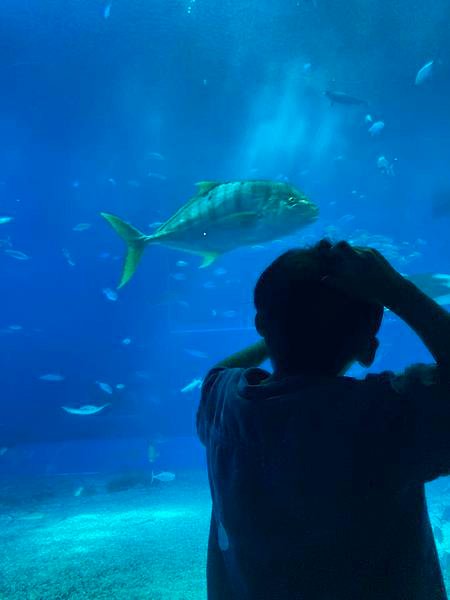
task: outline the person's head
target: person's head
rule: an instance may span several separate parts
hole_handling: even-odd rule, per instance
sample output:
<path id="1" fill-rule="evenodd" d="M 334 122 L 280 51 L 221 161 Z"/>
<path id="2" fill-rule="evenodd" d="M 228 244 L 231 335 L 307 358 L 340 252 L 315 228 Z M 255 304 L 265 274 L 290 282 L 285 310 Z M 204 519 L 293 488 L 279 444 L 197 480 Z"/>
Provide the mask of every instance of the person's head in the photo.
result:
<path id="1" fill-rule="evenodd" d="M 276 372 L 291 374 L 307 372 L 320 374 L 337 375 L 343 373 L 355 360 L 365 366 L 370 366 L 374 360 L 378 344 L 376 336 L 382 321 L 383 309 L 381 305 L 360 300 L 332 287 L 324 282 L 324 278 L 332 274 L 332 264 L 331 244 L 325 240 L 312 247 L 291 250 L 278 257 L 261 275 L 254 290 L 254 300 L 256 311 L 256 329 L 265 340 Z"/>

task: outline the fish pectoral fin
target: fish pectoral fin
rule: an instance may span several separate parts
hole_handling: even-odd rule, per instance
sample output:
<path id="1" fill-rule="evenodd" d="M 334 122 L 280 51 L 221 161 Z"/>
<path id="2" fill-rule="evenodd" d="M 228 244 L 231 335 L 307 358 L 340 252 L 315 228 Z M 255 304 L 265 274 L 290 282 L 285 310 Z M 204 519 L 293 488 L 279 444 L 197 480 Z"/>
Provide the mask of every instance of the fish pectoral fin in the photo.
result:
<path id="1" fill-rule="evenodd" d="M 259 213 L 252 211 L 248 211 L 246 212 L 238 212 L 227 216 L 220 219 L 215 222 L 216 225 L 222 228 L 231 227 L 229 228 L 244 227 L 250 227 L 254 225 L 259 218 Z"/>
<path id="2" fill-rule="evenodd" d="M 204 252 L 206 253 L 202 253 L 203 259 L 203 261 L 199 268 L 205 268 L 209 266 L 218 258 L 219 254 L 220 253 L 212 252 Z"/>
<path id="3" fill-rule="evenodd" d="M 203 195 L 207 195 L 211 190 L 220 185 L 221 185 L 221 182 L 213 181 L 202 181 L 196 183 L 197 190 L 197 194 L 202 196 Z"/>

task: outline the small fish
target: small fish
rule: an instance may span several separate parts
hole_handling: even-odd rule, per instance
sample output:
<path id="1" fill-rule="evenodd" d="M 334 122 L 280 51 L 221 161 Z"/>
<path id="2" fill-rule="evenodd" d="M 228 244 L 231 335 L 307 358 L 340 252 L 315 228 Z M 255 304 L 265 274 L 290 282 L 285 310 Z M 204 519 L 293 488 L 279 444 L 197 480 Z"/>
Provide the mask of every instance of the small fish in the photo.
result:
<path id="1" fill-rule="evenodd" d="M 338 223 L 343 224 L 348 223 L 354 220 L 355 219 L 355 215 L 349 214 L 347 214 L 338 219 Z"/>
<path id="2" fill-rule="evenodd" d="M 108 394 L 112 394 L 113 393 L 113 389 L 112 388 L 109 384 L 104 382 L 97 381 L 95 382 L 101 390 Z"/>
<path id="3" fill-rule="evenodd" d="M 147 380 L 150 379 L 150 373 L 146 371 L 136 371 L 135 374 L 138 378 L 145 379 Z"/>
<path id="4" fill-rule="evenodd" d="M 177 272 L 170 275 L 174 280 L 179 281 L 184 281 L 187 279 L 187 275 L 185 273 L 181 273 Z"/>
<path id="5" fill-rule="evenodd" d="M 62 406 L 61 408 L 65 411 L 71 414 L 82 415 L 90 415 L 95 414 L 101 411 L 105 408 L 111 404 L 107 403 L 99 406 L 97 405 L 85 405 L 78 408 Z"/>
<path id="6" fill-rule="evenodd" d="M 433 73 L 433 69 L 434 61 L 432 60 L 425 64 L 418 72 L 415 79 L 415 85 L 417 86 L 421 85 L 430 79 L 431 79 Z"/>
<path id="7" fill-rule="evenodd" d="M 152 152 L 147 156 L 151 159 L 161 161 L 165 160 L 165 158 L 161 153 L 157 152 Z"/>
<path id="8" fill-rule="evenodd" d="M 181 389 L 181 393 L 187 393 L 192 391 L 196 389 L 200 389 L 202 385 L 203 381 L 203 380 L 199 378 L 195 378 L 189 383 Z"/>
<path id="9" fill-rule="evenodd" d="M 367 101 L 354 97 L 343 92 L 329 90 L 324 93 L 330 100 L 332 104 L 336 103 L 346 105 L 367 105 L 368 103 Z"/>
<path id="10" fill-rule="evenodd" d="M 111 3 L 110 3 L 105 6 L 103 14 L 104 18 L 107 19 L 110 17 L 111 9 Z"/>
<path id="11" fill-rule="evenodd" d="M 395 175 L 393 163 L 392 163 L 384 156 L 382 155 L 377 158 L 377 166 L 381 173 L 385 174 L 386 175 L 393 176 Z"/>
<path id="12" fill-rule="evenodd" d="M 371 124 L 373 123 L 373 119 L 372 115 L 368 114 L 365 117 L 365 123 L 367 124 Z"/>
<path id="13" fill-rule="evenodd" d="M 119 383 L 115 385 L 116 389 L 121 390 L 125 389 L 125 385 L 120 383 Z"/>
<path id="14" fill-rule="evenodd" d="M 156 172 L 149 172 L 147 175 L 147 177 L 160 180 L 163 181 L 167 180 L 167 176 Z"/>
<path id="15" fill-rule="evenodd" d="M 153 443 L 150 443 L 148 449 L 148 461 L 153 464 L 160 455 L 159 451 L 158 450 Z"/>
<path id="16" fill-rule="evenodd" d="M 79 486 L 74 492 L 74 497 L 80 497 L 82 494 L 84 490 L 84 486 Z"/>
<path id="17" fill-rule="evenodd" d="M 281 181 L 288 182 L 289 180 L 288 176 L 284 175 L 285 174 L 279 173 L 275 178 L 276 181 Z"/>
<path id="18" fill-rule="evenodd" d="M 8 326 L 8 329 L 12 331 L 19 331 L 23 330 L 23 327 L 20 325 L 12 325 Z"/>
<path id="19" fill-rule="evenodd" d="M 10 223 L 12 220 L 13 222 L 13 217 L 5 216 L 4 217 L 0 217 L 0 225 Z"/>
<path id="20" fill-rule="evenodd" d="M 215 282 L 209 280 L 209 281 L 204 282 L 202 285 L 205 289 L 214 289 L 216 286 Z"/>
<path id="21" fill-rule="evenodd" d="M 112 185 L 116 186 L 117 184 L 116 180 L 113 178 L 108 178 L 108 180 L 107 181 Z"/>
<path id="22" fill-rule="evenodd" d="M 170 482 L 174 480 L 175 478 L 175 474 L 170 472 L 162 472 L 158 474 L 155 475 L 152 470 L 152 477 L 151 482 L 152 484 L 155 479 L 162 482 Z"/>
<path id="23" fill-rule="evenodd" d="M 54 374 L 48 373 L 50 374 L 41 375 L 39 378 L 40 380 L 50 382 L 59 382 L 64 381 L 65 377 L 59 374 Z"/>
<path id="24" fill-rule="evenodd" d="M 370 128 L 368 130 L 371 136 L 378 136 L 385 127 L 385 123 L 383 121 L 379 120 L 379 121 L 374 122 Z"/>
<path id="25" fill-rule="evenodd" d="M 0 456 L 4 456 L 8 450 L 10 448 L 6 447 L 0 447 Z"/>
<path id="26" fill-rule="evenodd" d="M 183 260 L 180 260 L 176 262 L 176 266 L 179 267 L 183 268 L 188 266 L 188 262 L 187 262 Z"/>
<path id="27" fill-rule="evenodd" d="M 227 270 L 222 267 L 217 267 L 219 268 L 214 269 L 213 273 L 214 275 L 219 277 L 225 275 L 227 272 Z"/>
<path id="28" fill-rule="evenodd" d="M 196 358 L 203 359 L 209 358 L 208 357 L 208 355 L 204 352 L 199 350 L 193 349 L 188 349 L 186 348 L 184 349 L 186 353 Z"/>
<path id="29" fill-rule="evenodd" d="M 123 339 L 122 342 L 123 345 L 127 345 L 131 344 L 131 338 L 127 337 Z"/>
<path id="30" fill-rule="evenodd" d="M 118 293 L 113 290 L 109 288 L 104 288 L 102 291 L 106 298 L 110 301 L 117 301 L 118 297 Z"/>
<path id="31" fill-rule="evenodd" d="M 71 185 L 72 185 L 73 189 L 74 187 L 75 189 L 80 187 L 80 182 L 78 180 L 74 180 Z"/>
<path id="32" fill-rule="evenodd" d="M 22 260 L 23 261 L 28 260 L 32 258 L 23 252 L 17 250 L 7 249 L 3 251 L 5 252 L 4 253 L 18 260 Z"/>
<path id="33" fill-rule="evenodd" d="M 308 62 L 303 64 L 303 72 L 305 73 L 309 73 L 311 71 L 312 65 L 312 64 Z"/>
<path id="34" fill-rule="evenodd" d="M 226 318 L 232 318 L 238 315 L 236 310 L 228 310 L 223 312 L 223 316 Z"/>
<path id="35" fill-rule="evenodd" d="M 84 231 L 89 229 L 93 226 L 92 225 L 91 223 L 79 223 L 73 227 L 72 230 L 78 232 Z"/>
<path id="36" fill-rule="evenodd" d="M 62 251 L 63 254 L 66 259 L 67 263 L 72 267 L 76 265 L 76 263 L 71 256 L 69 251 L 65 248 L 63 248 Z"/>

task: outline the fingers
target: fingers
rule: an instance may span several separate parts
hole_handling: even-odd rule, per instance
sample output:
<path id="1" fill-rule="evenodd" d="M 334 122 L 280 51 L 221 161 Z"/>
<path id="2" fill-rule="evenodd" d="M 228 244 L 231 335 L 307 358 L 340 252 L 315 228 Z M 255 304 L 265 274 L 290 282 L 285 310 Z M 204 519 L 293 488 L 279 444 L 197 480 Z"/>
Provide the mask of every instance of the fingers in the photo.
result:
<path id="1" fill-rule="evenodd" d="M 355 249 L 346 241 L 341 241 L 332 246 L 330 253 L 333 258 L 335 263 L 339 263 L 340 265 L 343 261 L 347 261 L 350 259 L 354 258 L 356 255 Z"/>
<path id="2" fill-rule="evenodd" d="M 349 252 L 347 251 L 352 251 L 352 248 L 350 244 L 344 240 L 340 241 L 336 244 L 334 246 L 335 249 L 342 251 Z"/>
<path id="3" fill-rule="evenodd" d="M 325 239 L 321 239 L 317 244 L 317 248 L 321 250 L 327 251 L 331 249 L 332 248 L 332 244 L 331 243 L 328 239 L 324 238 Z"/>

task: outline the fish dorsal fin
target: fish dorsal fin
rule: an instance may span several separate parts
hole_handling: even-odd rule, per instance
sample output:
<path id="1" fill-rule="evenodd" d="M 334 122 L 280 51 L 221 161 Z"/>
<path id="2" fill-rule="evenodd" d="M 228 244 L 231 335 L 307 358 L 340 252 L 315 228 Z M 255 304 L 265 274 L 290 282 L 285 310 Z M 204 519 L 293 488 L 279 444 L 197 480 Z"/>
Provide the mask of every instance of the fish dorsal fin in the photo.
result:
<path id="1" fill-rule="evenodd" d="M 202 181 L 196 183 L 197 191 L 197 195 L 207 195 L 211 190 L 220 185 L 221 185 L 221 182 L 213 181 Z"/>
<path id="2" fill-rule="evenodd" d="M 168 226 L 177 220 L 180 214 L 184 211 L 190 206 L 198 202 L 199 197 L 206 196 L 211 190 L 220 185 L 222 182 L 203 181 L 196 183 L 197 191 L 195 195 L 191 198 L 183 205 L 165 222 L 155 231 L 152 237 L 156 241 L 158 237 L 158 234 L 164 233 Z"/>

